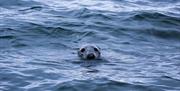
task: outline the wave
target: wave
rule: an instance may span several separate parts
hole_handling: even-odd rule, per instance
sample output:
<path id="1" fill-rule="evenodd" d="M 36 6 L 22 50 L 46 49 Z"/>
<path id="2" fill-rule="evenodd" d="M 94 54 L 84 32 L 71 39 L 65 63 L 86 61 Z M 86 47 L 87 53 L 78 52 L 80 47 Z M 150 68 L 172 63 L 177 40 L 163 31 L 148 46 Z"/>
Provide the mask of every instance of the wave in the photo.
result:
<path id="1" fill-rule="evenodd" d="M 9 28 L 3 28 L 5 29 L 0 29 L 0 39 L 13 39 L 17 37 L 14 35 L 14 31 L 16 31 L 16 30 Z"/>
<path id="2" fill-rule="evenodd" d="M 165 30 L 151 29 L 147 29 L 144 31 L 148 34 L 159 37 L 160 38 L 167 39 L 171 39 L 180 40 L 180 31 L 171 30 L 163 31 Z"/>
<path id="3" fill-rule="evenodd" d="M 147 1 L 156 2 L 163 2 L 172 3 L 176 3 L 180 1 L 178 0 L 149 0 Z"/>
<path id="4" fill-rule="evenodd" d="M 146 35 L 146 36 L 148 35 L 152 35 L 160 38 L 169 39 L 175 39 L 179 40 L 180 38 L 180 18 L 178 17 L 173 17 L 166 14 L 164 14 L 157 12 L 150 12 L 146 11 L 148 12 L 137 12 L 133 15 L 132 15 L 128 18 L 123 21 L 125 21 L 130 23 L 133 22 L 133 25 L 129 25 L 133 28 L 128 29 L 127 27 L 126 30 L 129 30 L 134 31 L 138 33 L 142 33 Z M 132 26 L 134 26 L 136 27 L 134 27 Z"/>
<path id="5" fill-rule="evenodd" d="M 41 5 L 42 4 L 31 0 L 0 0 L 0 7 L 4 7 L 4 8 L 11 8 L 12 6 L 17 6 L 17 7 L 28 7 L 28 6 L 33 6 L 33 5 Z M 14 7 L 13 8 L 14 8 Z"/>
<path id="6" fill-rule="evenodd" d="M 141 85 L 137 85 L 123 82 L 115 81 L 103 78 L 99 79 L 83 80 L 74 80 L 58 84 L 56 87 L 57 89 L 57 91 L 70 91 L 68 90 L 77 91 L 84 91 L 86 89 L 88 91 L 116 91 L 123 90 L 123 89 L 127 91 L 132 91 L 130 90 L 137 91 L 164 91 L 159 88 L 153 87 L 152 85 L 152 87 Z"/>
<path id="7" fill-rule="evenodd" d="M 169 15 L 157 12 L 153 12 L 149 11 L 150 12 L 146 11 L 148 12 L 139 12 L 135 15 L 132 17 L 131 18 L 135 20 L 144 20 L 153 21 L 157 21 L 171 24 L 180 25 L 180 17 L 173 17 Z"/>

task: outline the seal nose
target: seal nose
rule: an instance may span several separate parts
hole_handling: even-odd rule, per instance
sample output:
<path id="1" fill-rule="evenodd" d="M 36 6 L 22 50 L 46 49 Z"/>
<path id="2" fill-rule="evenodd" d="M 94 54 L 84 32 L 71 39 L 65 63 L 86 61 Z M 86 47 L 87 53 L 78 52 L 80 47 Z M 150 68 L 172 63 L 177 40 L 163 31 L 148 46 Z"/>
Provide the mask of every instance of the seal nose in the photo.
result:
<path id="1" fill-rule="evenodd" d="M 95 55 L 92 53 L 91 53 L 87 55 L 87 59 L 95 59 Z"/>

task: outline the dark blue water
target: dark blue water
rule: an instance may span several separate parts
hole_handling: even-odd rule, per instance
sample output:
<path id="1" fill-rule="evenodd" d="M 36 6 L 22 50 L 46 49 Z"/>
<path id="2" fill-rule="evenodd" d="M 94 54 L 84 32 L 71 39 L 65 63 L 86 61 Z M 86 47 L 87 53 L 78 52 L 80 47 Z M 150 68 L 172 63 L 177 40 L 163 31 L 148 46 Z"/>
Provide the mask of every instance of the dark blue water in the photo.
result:
<path id="1" fill-rule="evenodd" d="M 0 0 L 0 91 L 180 91 L 180 0 Z M 79 59 L 77 55 L 77 50 L 79 46 L 88 43 L 92 43 L 98 45 L 102 51 L 102 60 L 97 60 L 87 61 Z"/>

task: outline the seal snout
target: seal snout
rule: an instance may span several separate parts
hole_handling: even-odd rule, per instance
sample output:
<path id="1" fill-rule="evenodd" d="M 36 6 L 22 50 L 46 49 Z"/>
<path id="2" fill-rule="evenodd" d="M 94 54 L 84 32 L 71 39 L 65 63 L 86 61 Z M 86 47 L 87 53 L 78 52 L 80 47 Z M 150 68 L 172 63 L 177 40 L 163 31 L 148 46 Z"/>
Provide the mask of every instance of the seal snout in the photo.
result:
<path id="1" fill-rule="evenodd" d="M 91 53 L 87 55 L 87 59 L 95 59 L 95 55 L 92 53 Z"/>

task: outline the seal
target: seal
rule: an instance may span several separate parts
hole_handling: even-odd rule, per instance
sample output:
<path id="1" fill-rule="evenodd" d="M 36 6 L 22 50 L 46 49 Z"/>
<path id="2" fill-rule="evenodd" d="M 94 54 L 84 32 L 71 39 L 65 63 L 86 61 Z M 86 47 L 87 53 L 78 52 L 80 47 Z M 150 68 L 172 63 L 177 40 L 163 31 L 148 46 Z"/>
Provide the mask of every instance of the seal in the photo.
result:
<path id="1" fill-rule="evenodd" d="M 95 45 L 90 44 L 86 44 L 86 45 L 81 46 L 78 51 L 78 56 L 83 59 L 87 59 L 90 60 L 95 59 L 99 59 L 101 54 L 100 49 L 101 48 L 99 48 Z"/>

